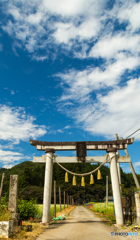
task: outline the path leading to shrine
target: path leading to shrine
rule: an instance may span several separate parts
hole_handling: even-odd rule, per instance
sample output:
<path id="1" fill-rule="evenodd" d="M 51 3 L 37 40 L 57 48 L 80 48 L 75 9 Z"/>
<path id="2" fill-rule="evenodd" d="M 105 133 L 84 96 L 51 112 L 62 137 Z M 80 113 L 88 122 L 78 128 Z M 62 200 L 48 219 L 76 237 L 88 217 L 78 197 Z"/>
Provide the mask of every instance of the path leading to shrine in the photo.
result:
<path id="1" fill-rule="evenodd" d="M 114 240 L 121 240 L 126 239 L 125 237 L 117 236 L 111 237 L 109 232 L 113 231 L 113 226 L 111 226 L 105 225 L 105 222 L 101 221 L 101 219 L 95 216 L 94 213 L 87 209 L 82 206 L 77 206 L 70 214 L 67 220 L 59 221 L 55 224 L 50 225 L 50 228 L 48 229 L 39 236 L 36 240 L 80 240 L 78 239 L 85 240 L 103 240 L 101 239 L 109 240 L 113 239 Z"/>

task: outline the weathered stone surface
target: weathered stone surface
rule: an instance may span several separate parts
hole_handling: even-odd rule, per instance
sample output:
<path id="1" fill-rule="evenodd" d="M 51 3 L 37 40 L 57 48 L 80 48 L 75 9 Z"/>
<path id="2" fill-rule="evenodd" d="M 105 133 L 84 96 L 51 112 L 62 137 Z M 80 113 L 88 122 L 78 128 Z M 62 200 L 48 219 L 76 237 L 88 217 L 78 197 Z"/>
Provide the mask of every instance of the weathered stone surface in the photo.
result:
<path id="1" fill-rule="evenodd" d="M 9 210 L 13 212 L 14 213 L 18 212 L 17 211 L 17 206 L 18 190 L 18 175 L 10 175 L 10 182 L 9 197 Z"/>
<path id="2" fill-rule="evenodd" d="M 12 237 L 13 233 L 13 220 L 9 220 L 11 221 L 0 221 L 0 238 L 7 238 Z"/>
<path id="3" fill-rule="evenodd" d="M 20 220 L 20 214 L 18 213 L 12 213 L 12 220 Z"/>
<path id="4" fill-rule="evenodd" d="M 13 236 L 13 224 L 14 224 L 13 220 L 10 220 L 9 223 L 9 237 Z"/>
<path id="5" fill-rule="evenodd" d="M 11 219 L 13 220 L 13 226 L 17 226 L 21 225 L 20 216 L 20 214 L 18 213 L 12 213 Z"/>

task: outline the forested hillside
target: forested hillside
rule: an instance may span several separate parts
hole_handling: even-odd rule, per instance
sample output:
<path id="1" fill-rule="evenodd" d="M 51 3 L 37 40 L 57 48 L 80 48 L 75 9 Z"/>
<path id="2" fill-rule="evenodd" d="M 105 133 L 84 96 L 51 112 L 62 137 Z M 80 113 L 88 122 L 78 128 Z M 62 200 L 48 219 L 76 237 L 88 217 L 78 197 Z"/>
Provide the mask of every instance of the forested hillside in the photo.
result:
<path id="1" fill-rule="evenodd" d="M 5 175 L 3 192 L 3 196 L 6 195 L 8 199 L 9 183 L 10 175 L 15 174 L 19 175 L 19 198 L 28 199 L 33 198 L 37 198 L 39 203 L 42 203 L 43 197 L 44 176 L 45 168 L 44 164 L 35 163 L 27 161 L 17 165 L 10 169 L 6 169 L 0 168 L 0 181 L 4 171 Z M 94 175 L 94 184 L 92 185 L 89 184 L 90 180 L 90 176 L 86 176 L 85 179 L 86 187 L 81 187 L 81 177 L 76 177 L 77 186 L 72 186 L 72 175 L 69 174 L 69 182 L 65 183 L 64 179 L 65 175 L 65 171 L 56 164 L 54 164 L 53 169 L 53 183 L 56 179 L 57 189 L 57 203 L 58 201 L 58 187 L 61 187 L 62 195 L 62 203 L 63 201 L 63 191 L 65 190 L 68 194 L 73 196 L 75 200 L 84 201 L 92 201 L 102 199 L 105 197 L 106 183 L 106 176 L 110 177 L 109 178 L 109 195 L 112 195 L 112 191 L 110 175 L 110 170 L 106 165 L 101 168 L 102 179 L 97 181 L 97 171 Z M 73 172 L 82 173 L 89 172 L 94 169 L 99 165 L 97 164 L 93 165 L 86 163 L 77 163 L 73 164 L 63 164 L 66 168 Z M 135 184 L 131 173 L 124 173 L 121 168 L 121 173 L 122 185 L 123 195 L 129 193 L 129 188 L 135 188 Z M 53 185 L 52 187 L 52 203 L 53 201 Z M 140 182 L 140 175 L 137 176 Z"/>

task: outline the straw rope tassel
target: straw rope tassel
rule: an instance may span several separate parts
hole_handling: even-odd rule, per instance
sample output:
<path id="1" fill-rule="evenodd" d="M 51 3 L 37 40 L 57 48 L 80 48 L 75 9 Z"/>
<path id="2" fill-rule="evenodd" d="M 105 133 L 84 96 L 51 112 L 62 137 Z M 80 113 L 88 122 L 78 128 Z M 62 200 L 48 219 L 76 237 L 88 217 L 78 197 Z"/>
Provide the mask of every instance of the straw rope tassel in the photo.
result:
<path id="1" fill-rule="evenodd" d="M 73 181 L 72 185 L 75 186 L 76 186 L 76 178 L 77 177 L 73 176 Z"/>
<path id="2" fill-rule="evenodd" d="M 92 174 L 90 176 L 90 184 L 94 184 L 94 178 Z"/>
<path id="3" fill-rule="evenodd" d="M 65 176 L 65 182 L 68 182 L 68 173 L 66 171 Z"/>
<path id="4" fill-rule="evenodd" d="M 85 186 L 85 182 L 84 177 L 82 177 L 81 182 L 81 186 Z"/>
<path id="5" fill-rule="evenodd" d="M 101 173 L 100 170 L 98 170 L 97 177 L 98 180 L 102 179 Z"/>

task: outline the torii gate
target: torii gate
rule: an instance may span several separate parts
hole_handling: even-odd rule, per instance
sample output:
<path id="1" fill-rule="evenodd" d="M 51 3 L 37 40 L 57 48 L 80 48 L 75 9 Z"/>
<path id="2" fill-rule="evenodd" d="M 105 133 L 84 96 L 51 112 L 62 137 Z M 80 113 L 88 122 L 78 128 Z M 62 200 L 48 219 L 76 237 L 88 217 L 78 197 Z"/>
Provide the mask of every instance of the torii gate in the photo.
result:
<path id="1" fill-rule="evenodd" d="M 89 163 L 101 163 L 105 161 L 106 156 L 86 157 L 86 150 L 106 150 L 111 160 L 110 163 L 110 170 L 111 178 L 113 193 L 115 209 L 116 219 L 116 223 L 119 225 L 123 225 L 123 217 L 122 204 L 120 186 L 120 178 L 118 168 L 119 163 L 127 162 L 131 164 L 130 155 L 122 156 L 118 155 L 118 150 L 127 149 L 127 145 L 134 143 L 134 138 L 129 139 L 125 139 L 109 141 L 96 141 L 74 142 L 50 142 L 34 140 L 29 140 L 31 145 L 36 146 L 36 150 L 45 151 L 46 155 L 42 155 L 42 157 L 33 157 L 33 162 L 46 163 L 45 170 L 44 188 L 43 205 L 43 210 L 42 223 L 50 223 L 50 210 L 51 198 L 52 180 L 53 162 L 64 163 L 74 163 L 78 162 L 80 163 L 84 162 Z M 68 150 L 77 150 L 77 157 L 58 157 L 54 155 L 55 151 L 65 151 Z M 135 174 L 133 173 L 133 178 Z"/>

